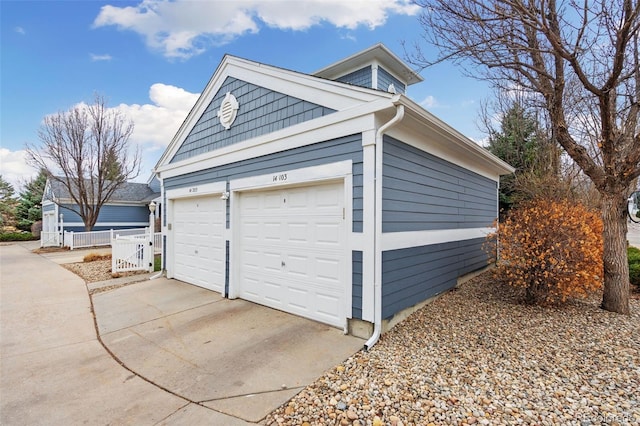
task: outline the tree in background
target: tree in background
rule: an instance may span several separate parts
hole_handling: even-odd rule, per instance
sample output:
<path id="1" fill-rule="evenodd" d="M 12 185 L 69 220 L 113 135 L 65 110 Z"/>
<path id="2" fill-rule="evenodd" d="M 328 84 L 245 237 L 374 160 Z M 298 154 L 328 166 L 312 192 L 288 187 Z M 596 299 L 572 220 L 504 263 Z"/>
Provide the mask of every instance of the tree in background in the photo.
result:
<path id="1" fill-rule="evenodd" d="M 640 57 L 639 53 L 640 21 L 640 2 L 636 0 L 620 0 L 591 2 L 502 0 L 487 2 L 480 0 L 416 0 L 425 9 L 420 18 L 426 40 L 440 49 L 440 58 L 430 59 L 424 56 L 418 45 L 412 62 L 426 67 L 445 60 L 452 60 L 466 68 L 468 75 L 490 81 L 496 88 L 526 90 L 545 112 L 552 136 L 593 183 L 601 197 L 604 250 L 604 287 L 602 309 L 629 314 L 629 276 L 626 248 L 627 218 L 627 200 L 631 187 L 640 174 Z"/>
<path id="2" fill-rule="evenodd" d="M 26 183 L 23 190 L 20 195 L 16 209 L 16 213 L 17 227 L 22 230 L 26 231 L 30 231 L 33 223 L 42 220 L 42 199 L 48 175 L 45 170 L 41 170 L 35 178 Z"/>
<path id="3" fill-rule="evenodd" d="M 0 175 L 0 227 L 11 226 L 15 223 L 15 213 L 16 201 L 14 197 L 15 193 L 13 186 Z"/>
<path id="4" fill-rule="evenodd" d="M 97 95 L 91 105 L 82 104 L 77 105 L 69 110 L 45 117 L 38 136 L 43 146 L 39 147 L 27 145 L 27 157 L 32 165 L 45 171 L 51 181 L 59 183 L 67 192 L 75 205 L 66 207 L 79 215 L 84 223 L 86 231 L 91 231 L 96 222 L 101 208 L 109 200 L 116 190 L 129 180 L 137 177 L 140 171 L 140 158 L 139 150 L 133 150 L 128 143 L 133 130 L 133 122 L 116 110 L 108 108 L 104 98 Z"/>
<path id="5" fill-rule="evenodd" d="M 557 191 L 561 181 L 559 170 L 559 151 L 557 145 L 551 141 L 534 113 L 526 110 L 525 106 L 517 101 L 508 102 L 507 110 L 498 112 L 501 117 L 500 122 L 500 129 L 495 129 L 491 120 L 487 117 L 488 109 L 484 109 L 482 118 L 489 136 L 489 142 L 487 149 L 495 155 L 513 166 L 516 170 L 514 174 L 502 176 L 500 182 L 500 208 L 506 212 L 517 202 L 533 198 L 540 195 L 537 190 L 541 181 L 545 181 L 545 196 L 549 196 L 551 192 Z M 504 107 L 504 103 L 499 104 Z"/>

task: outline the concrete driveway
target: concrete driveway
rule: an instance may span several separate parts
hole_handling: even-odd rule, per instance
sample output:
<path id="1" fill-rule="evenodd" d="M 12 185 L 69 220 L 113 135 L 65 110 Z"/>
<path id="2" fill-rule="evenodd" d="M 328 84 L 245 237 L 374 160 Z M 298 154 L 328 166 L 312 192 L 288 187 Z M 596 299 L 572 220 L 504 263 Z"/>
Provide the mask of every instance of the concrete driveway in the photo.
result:
<path id="1" fill-rule="evenodd" d="M 224 299 L 219 294 L 178 281 L 163 278 L 134 284 L 94 296 L 94 304 L 99 332 L 104 343 L 113 355 L 139 376 L 190 401 L 247 421 L 257 422 L 316 379 L 326 370 L 338 364 L 363 347 L 364 340 L 343 334 L 341 330 L 299 317 L 241 300 Z"/>
<path id="2" fill-rule="evenodd" d="M 0 424 L 95 424 L 178 425 L 185 424 L 238 425 L 257 422 L 319 376 L 361 348 L 364 340 L 343 335 L 341 330 L 239 300 L 227 300 L 214 293 L 176 281 L 163 279 L 141 282 L 94 294 L 91 300 L 84 281 L 48 258 L 31 253 L 28 245 L 0 245 L 0 315 Z"/>

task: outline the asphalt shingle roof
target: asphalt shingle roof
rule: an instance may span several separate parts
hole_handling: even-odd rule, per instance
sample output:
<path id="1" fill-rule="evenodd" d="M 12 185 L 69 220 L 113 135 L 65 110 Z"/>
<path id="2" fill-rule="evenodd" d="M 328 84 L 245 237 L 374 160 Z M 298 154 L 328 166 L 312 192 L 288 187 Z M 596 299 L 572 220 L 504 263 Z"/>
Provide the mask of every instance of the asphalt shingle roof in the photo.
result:
<path id="1" fill-rule="evenodd" d="M 159 196 L 160 194 L 153 191 L 146 183 L 124 182 L 113 194 L 109 201 L 110 202 L 138 202 L 142 203 L 149 202 Z M 69 199 L 71 198 L 68 190 L 62 183 L 56 180 L 50 180 L 51 188 L 54 196 L 58 199 Z"/>

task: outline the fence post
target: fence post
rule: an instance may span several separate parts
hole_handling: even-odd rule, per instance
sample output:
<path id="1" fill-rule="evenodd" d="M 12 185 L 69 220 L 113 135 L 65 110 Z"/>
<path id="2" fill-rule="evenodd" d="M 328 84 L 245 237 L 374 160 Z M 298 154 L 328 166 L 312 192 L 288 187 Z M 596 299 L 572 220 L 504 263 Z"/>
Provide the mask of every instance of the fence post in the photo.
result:
<path id="1" fill-rule="evenodd" d="M 155 212 L 156 206 L 153 200 L 149 205 L 149 209 L 150 213 L 149 216 L 148 239 L 148 243 L 146 248 L 148 253 L 147 257 L 148 261 L 149 268 L 149 272 L 154 272 L 154 261 L 155 253 L 154 246 L 155 232 L 154 228 L 155 222 Z"/>
<path id="2" fill-rule="evenodd" d="M 75 240 L 74 235 L 74 231 L 70 231 L 69 233 L 70 245 L 70 250 L 73 250 L 74 248 L 74 244 Z"/>

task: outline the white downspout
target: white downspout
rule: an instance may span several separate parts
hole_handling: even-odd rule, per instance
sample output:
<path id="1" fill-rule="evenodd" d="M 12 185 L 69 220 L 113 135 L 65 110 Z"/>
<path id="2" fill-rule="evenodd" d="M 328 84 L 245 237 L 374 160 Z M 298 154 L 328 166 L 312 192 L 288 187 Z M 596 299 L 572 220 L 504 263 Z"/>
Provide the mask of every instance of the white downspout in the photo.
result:
<path id="1" fill-rule="evenodd" d="M 394 96 L 393 102 L 396 107 L 396 114 L 391 120 L 381 126 L 376 132 L 375 151 L 375 221 L 374 256 L 375 260 L 374 285 L 374 328 L 373 333 L 364 346 L 365 350 L 368 350 L 376 344 L 380 337 L 382 326 L 382 291 L 381 287 L 382 275 L 382 261 L 381 246 L 382 224 L 382 181 L 383 151 L 383 133 L 402 120 L 404 116 L 404 105 L 398 104 L 400 96 Z"/>

